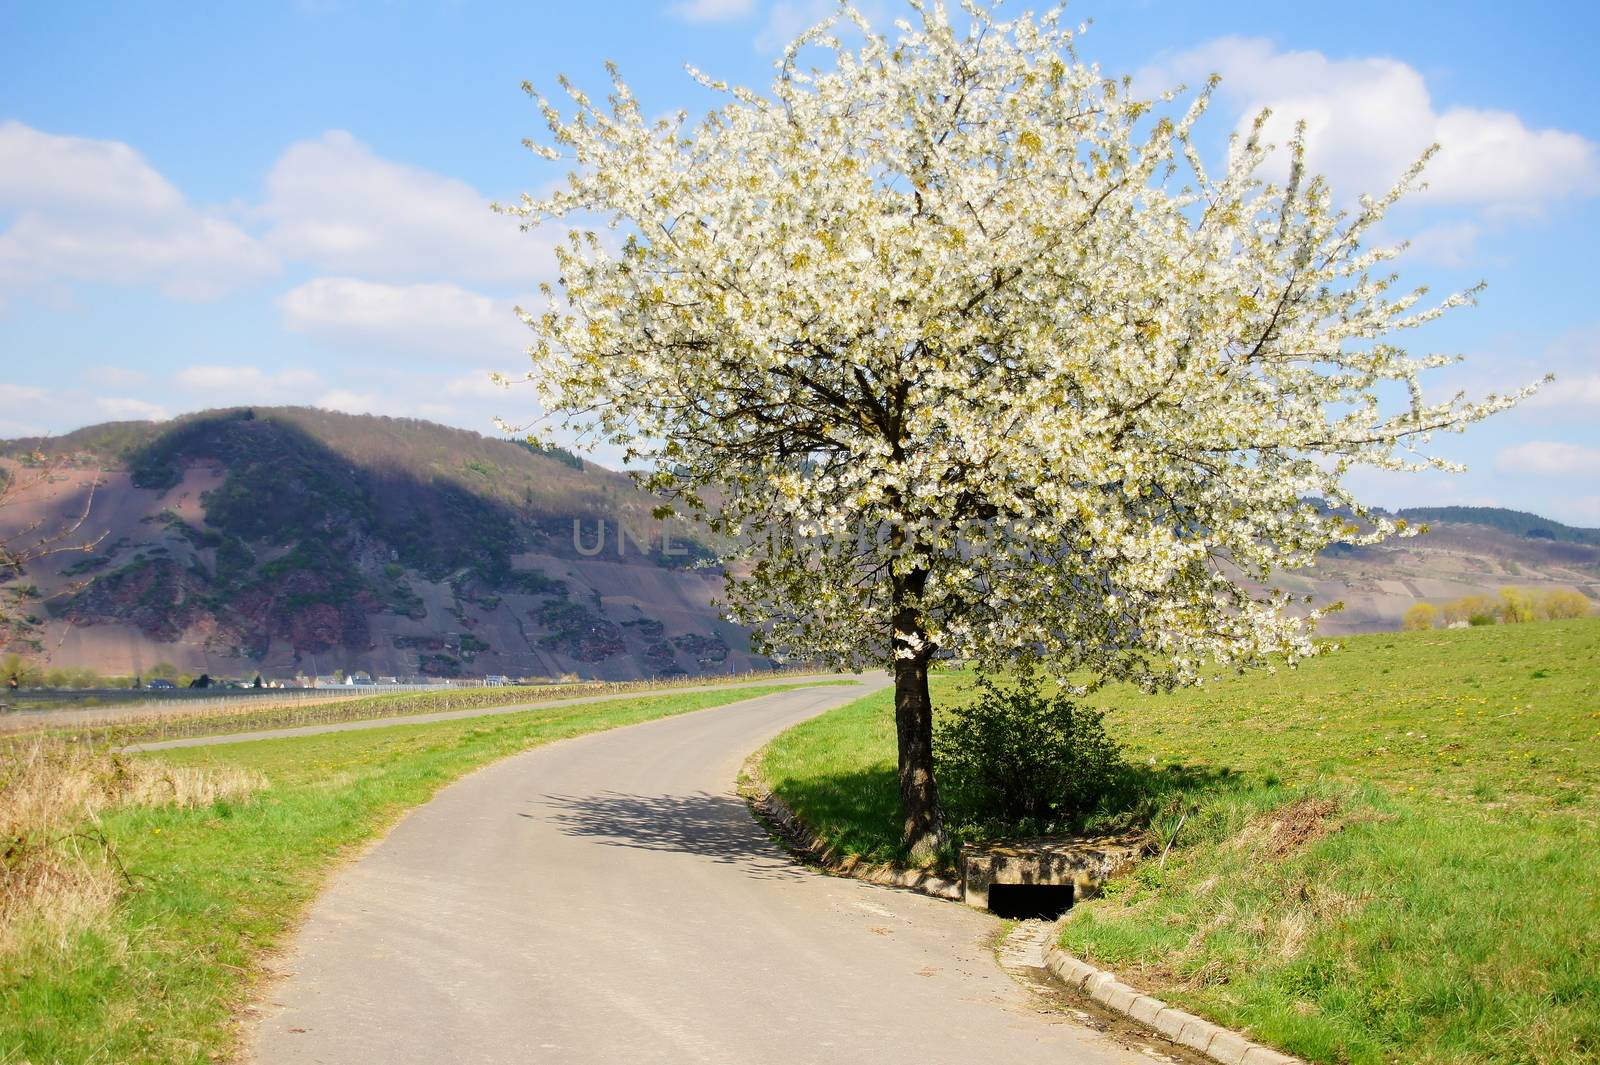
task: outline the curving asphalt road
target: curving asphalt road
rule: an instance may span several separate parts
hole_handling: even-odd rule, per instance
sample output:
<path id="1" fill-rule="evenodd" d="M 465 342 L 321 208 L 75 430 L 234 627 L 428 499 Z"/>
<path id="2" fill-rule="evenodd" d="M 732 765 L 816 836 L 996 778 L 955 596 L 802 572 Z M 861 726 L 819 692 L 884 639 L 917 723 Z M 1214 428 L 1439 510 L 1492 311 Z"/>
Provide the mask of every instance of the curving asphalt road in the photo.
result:
<path id="1" fill-rule="evenodd" d="M 992 957 L 996 920 L 954 904 L 804 870 L 768 841 L 732 788 L 742 758 L 779 730 L 862 694 L 857 686 L 792 691 L 544 746 L 477 771 L 410 814 L 375 849 L 340 873 L 316 904 L 264 1002 L 250 1044 L 257 1065 L 429 1063 L 866 1063 L 1048 1062 L 1108 1065 L 1151 1060 L 1063 1017 L 1043 1014 Z"/>

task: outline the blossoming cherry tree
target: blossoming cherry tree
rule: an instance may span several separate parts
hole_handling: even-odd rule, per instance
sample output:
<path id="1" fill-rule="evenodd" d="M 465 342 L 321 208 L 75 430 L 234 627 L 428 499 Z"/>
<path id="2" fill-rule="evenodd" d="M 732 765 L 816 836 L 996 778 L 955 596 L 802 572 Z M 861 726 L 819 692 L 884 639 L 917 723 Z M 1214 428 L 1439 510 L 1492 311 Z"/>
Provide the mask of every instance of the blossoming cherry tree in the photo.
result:
<path id="1" fill-rule="evenodd" d="M 1264 584 L 1274 571 L 1306 564 L 1333 540 L 1374 542 L 1403 528 L 1371 515 L 1342 485 L 1346 471 L 1448 466 L 1418 450 L 1434 432 L 1459 430 L 1525 395 L 1425 400 L 1418 375 L 1451 359 L 1408 354 L 1393 338 L 1472 298 L 1470 291 L 1428 304 L 1383 267 L 1398 250 L 1365 245 L 1384 213 L 1419 180 L 1421 162 L 1387 195 L 1341 211 L 1324 181 L 1305 172 L 1300 136 L 1277 152 L 1254 131 L 1234 136 L 1221 171 L 1207 170 L 1193 133 L 1212 92 L 1144 99 L 1076 58 L 1072 32 L 1053 16 L 1005 21 L 974 3 L 953 19 L 942 5 L 914 5 L 918 18 L 883 36 L 850 9 L 790 44 L 765 95 L 690 73 L 727 100 L 703 120 L 649 119 L 613 68 L 610 100 L 600 106 L 563 78 L 567 111 L 536 95 L 551 135 L 533 151 L 575 164 L 565 188 L 511 206 L 528 226 L 600 216 L 612 222 L 614 238 L 575 228 L 559 253 L 560 279 L 531 325 L 533 372 L 547 417 L 624 447 L 653 471 L 649 483 L 727 534 L 750 561 L 727 586 L 727 608 L 772 652 L 893 671 L 905 845 L 919 855 L 941 846 L 944 831 L 931 754 L 930 664 L 943 654 L 994 663 L 1025 656 L 1090 682 L 1125 678 L 1152 689 L 1194 681 L 1206 662 L 1243 666 L 1312 654 L 1311 624 Z M 830 56 L 824 69 L 802 68 L 801 57 Z"/>

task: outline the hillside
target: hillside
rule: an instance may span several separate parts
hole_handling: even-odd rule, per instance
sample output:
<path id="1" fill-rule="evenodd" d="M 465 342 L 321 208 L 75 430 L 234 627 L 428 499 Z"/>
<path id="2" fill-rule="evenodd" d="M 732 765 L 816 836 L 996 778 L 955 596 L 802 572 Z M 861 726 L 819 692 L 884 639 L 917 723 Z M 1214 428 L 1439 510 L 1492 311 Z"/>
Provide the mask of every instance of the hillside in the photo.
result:
<path id="1" fill-rule="evenodd" d="M 1573 527 L 1528 512 L 1492 507 L 1445 506 L 1435 507 L 1403 508 L 1396 515 L 1413 522 L 1432 523 L 1468 524 L 1489 527 L 1521 537 L 1579 544 L 1600 545 L 1600 530 Z"/>
<path id="2" fill-rule="evenodd" d="M 1312 567 L 1278 576 L 1273 585 L 1312 598 L 1315 603 L 1342 602 L 1345 609 L 1325 619 L 1320 629 L 1327 636 L 1397 629 L 1406 608 L 1421 600 L 1439 604 L 1469 595 L 1497 595 L 1499 588 L 1513 586 L 1533 589 L 1570 588 L 1583 592 L 1591 601 L 1600 600 L 1600 543 L 1584 542 L 1584 536 L 1600 540 L 1600 530 L 1575 529 L 1519 512 L 1490 508 L 1443 508 L 1399 511 L 1399 515 L 1427 525 L 1426 533 L 1360 549 L 1337 545 L 1322 554 Z M 1535 518 L 1533 523 L 1520 523 L 1523 517 Z"/>
<path id="3" fill-rule="evenodd" d="M 648 500 L 627 477 L 575 458 L 415 420 L 356 416 L 298 408 L 257 408 L 204 412 L 164 423 L 111 423 L 48 440 L 12 441 L 0 448 L 13 461 L 37 448 L 67 463 L 52 492 L 31 497 L 3 516 L 10 529 L 71 512 L 98 476 L 90 527 L 105 538 L 93 555 L 61 555 L 33 564 L 27 576 L 38 592 L 33 648 L 58 666 L 90 666 L 109 673 L 139 673 L 162 661 L 188 672 L 289 674 L 364 670 L 377 675 L 557 675 L 569 672 L 610 679 L 738 670 L 760 665 L 742 631 L 721 621 L 710 605 L 721 575 L 691 565 L 706 552 L 679 530 L 664 546 Z M 604 549 L 594 550 L 600 521 L 608 526 Z M 618 521 L 634 531 L 625 546 L 618 543 Z"/>
<path id="4" fill-rule="evenodd" d="M 647 499 L 627 477 L 560 451 L 548 452 L 418 420 L 349 415 L 303 408 L 257 408 L 200 412 L 168 422 L 109 422 L 50 439 L 0 442 L 0 466 L 39 450 L 66 464 L 53 488 L 1 513 L 0 532 L 71 515 L 98 477 L 90 530 L 106 534 L 93 555 L 62 555 L 33 564 L 26 579 L 35 591 L 24 646 L 54 666 L 133 675 L 165 662 L 187 673 L 288 675 L 362 670 L 378 675 L 560 675 L 621 679 L 734 671 L 767 664 L 750 653 L 746 634 L 711 609 L 721 573 L 692 565 L 707 553 L 678 525 L 665 545 Z M 1346 608 L 1322 623 L 1326 634 L 1392 629 L 1417 599 L 1441 601 L 1513 586 L 1577 588 L 1600 600 L 1600 530 L 1575 529 L 1526 514 L 1486 507 L 1401 511 L 1432 526 L 1426 535 L 1363 549 L 1334 548 L 1306 570 L 1280 576 L 1274 583 L 1323 603 L 1342 601 Z M 619 520 L 633 531 L 623 547 L 616 533 Z M 599 521 L 607 525 L 606 543 L 595 550 Z"/>

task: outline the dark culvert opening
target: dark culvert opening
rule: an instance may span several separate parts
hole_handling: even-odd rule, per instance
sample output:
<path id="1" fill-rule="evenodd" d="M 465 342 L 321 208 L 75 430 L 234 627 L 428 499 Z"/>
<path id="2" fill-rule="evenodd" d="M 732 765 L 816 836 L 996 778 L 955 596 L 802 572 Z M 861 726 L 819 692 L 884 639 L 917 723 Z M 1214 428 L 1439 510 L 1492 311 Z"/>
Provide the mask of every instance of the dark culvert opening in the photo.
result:
<path id="1" fill-rule="evenodd" d="M 1012 919 L 1056 919 L 1074 904 L 1074 889 L 1072 885 L 1014 884 L 990 884 L 988 891 L 988 909 L 996 916 Z"/>

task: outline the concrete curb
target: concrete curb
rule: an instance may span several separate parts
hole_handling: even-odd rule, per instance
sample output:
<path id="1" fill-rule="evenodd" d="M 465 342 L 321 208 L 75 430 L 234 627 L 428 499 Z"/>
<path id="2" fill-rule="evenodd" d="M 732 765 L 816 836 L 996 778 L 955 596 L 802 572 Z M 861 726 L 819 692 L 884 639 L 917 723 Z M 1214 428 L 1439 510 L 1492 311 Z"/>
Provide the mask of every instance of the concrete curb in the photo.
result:
<path id="1" fill-rule="evenodd" d="M 1117 980 L 1114 974 L 1087 964 L 1059 947 L 1056 923 L 1044 952 L 1045 968 L 1070 989 L 1088 996 L 1104 1009 L 1120 1014 L 1223 1065 L 1306 1065 L 1305 1061 L 1252 1041 L 1238 1033 L 1171 1006 Z M 768 825 L 791 852 L 832 874 L 915 891 L 950 901 L 962 902 L 964 896 L 962 883 L 923 871 L 841 857 L 769 789 L 758 770 L 761 750 L 746 759 L 739 776 L 739 790 L 759 820 Z"/>
<path id="2" fill-rule="evenodd" d="M 962 886 L 958 881 L 939 876 L 927 871 L 903 868 L 889 863 L 869 863 L 853 857 L 840 855 L 812 830 L 784 803 L 773 794 L 759 774 L 758 763 L 761 750 L 746 760 L 740 772 L 739 791 L 759 819 L 769 827 L 792 853 L 831 874 L 913 891 L 950 901 L 962 901 Z"/>
<path id="3" fill-rule="evenodd" d="M 1254 1042 L 1235 1032 L 1173 1007 L 1117 980 L 1114 974 L 1095 967 L 1060 949 L 1053 934 L 1045 950 L 1045 966 L 1070 989 L 1087 995 L 1103 1008 L 1129 1017 L 1179 1044 L 1194 1050 L 1224 1065 L 1306 1065 L 1301 1060 Z"/>

